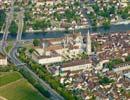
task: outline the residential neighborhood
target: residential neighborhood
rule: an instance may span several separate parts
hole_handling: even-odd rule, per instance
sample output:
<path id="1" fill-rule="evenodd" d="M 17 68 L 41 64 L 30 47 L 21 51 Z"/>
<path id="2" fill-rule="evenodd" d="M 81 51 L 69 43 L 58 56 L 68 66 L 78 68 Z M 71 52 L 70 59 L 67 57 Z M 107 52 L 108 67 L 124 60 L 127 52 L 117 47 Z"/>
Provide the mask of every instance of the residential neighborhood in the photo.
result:
<path id="1" fill-rule="evenodd" d="M 18 2 L 21 0 L 16 0 L 16 5 L 21 5 L 21 6 L 25 7 L 25 16 L 24 21 L 25 19 L 24 31 L 29 32 L 33 32 L 52 31 L 57 31 L 57 30 L 61 31 L 65 30 L 65 31 L 77 29 L 82 29 L 90 27 L 92 27 L 94 31 L 97 27 L 102 26 L 104 26 L 105 29 L 109 29 L 111 24 L 113 25 L 123 23 L 129 23 L 130 15 L 130 5 L 129 0 L 104 0 L 88 0 L 84 1 L 76 0 L 54 0 L 45 0 L 47 1 L 41 0 L 34 0 L 28 1 L 30 0 L 25 0 L 21 1 L 24 3 L 22 5 Z M 0 8 L 6 10 L 11 3 L 11 1 L 9 0 L 5 0 L 0 2 L 1 6 Z M 18 10 L 18 6 L 15 6 L 15 9 L 13 10 Z"/>
<path id="2" fill-rule="evenodd" d="M 0 100 L 130 100 L 130 0 L 0 0 Z"/>
<path id="3" fill-rule="evenodd" d="M 43 39 L 39 40 L 39 44 L 36 46 L 35 41 L 32 47 L 33 48 L 35 52 L 34 51 L 31 55 L 32 59 L 40 64 L 44 65 L 47 69 L 53 76 L 58 77 L 60 76 L 60 83 L 64 85 L 67 89 L 72 91 L 73 92 L 75 91 L 77 95 L 86 100 L 90 99 L 93 95 L 96 98 L 100 99 L 104 98 L 105 99 L 113 98 L 115 99 L 124 98 L 123 94 L 120 93 L 120 89 L 124 88 L 127 92 L 125 94 L 125 98 L 128 99 L 130 98 L 127 90 L 129 90 L 130 86 L 129 87 L 130 82 L 129 77 L 130 65 L 129 61 L 130 53 L 130 32 L 118 33 L 112 33 L 107 35 L 95 34 L 90 34 L 88 30 L 88 34 L 84 36 L 79 33 L 75 33 L 71 35 L 68 35 L 64 37 L 55 39 L 51 38 L 52 39 Z M 111 79 L 111 82 L 107 81 Z M 103 83 L 99 81 L 107 82 Z M 104 94 L 102 94 L 102 91 L 104 91 Z M 99 93 L 99 89 L 100 87 L 100 91 Z M 88 93 L 91 92 L 93 93 Z"/>

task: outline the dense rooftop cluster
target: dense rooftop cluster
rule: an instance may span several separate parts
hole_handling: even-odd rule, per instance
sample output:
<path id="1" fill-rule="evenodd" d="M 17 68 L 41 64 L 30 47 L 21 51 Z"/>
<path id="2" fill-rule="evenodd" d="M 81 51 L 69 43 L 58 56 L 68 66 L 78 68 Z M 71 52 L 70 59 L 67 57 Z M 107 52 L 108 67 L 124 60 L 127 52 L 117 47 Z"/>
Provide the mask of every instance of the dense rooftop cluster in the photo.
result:
<path id="1" fill-rule="evenodd" d="M 14 8 L 14 16 L 20 8 L 18 6 L 25 7 L 24 30 L 30 32 L 37 31 L 61 31 L 65 30 L 68 34 L 58 38 L 53 38 L 35 39 L 30 43 L 31 47 L 23 48 L 22 47 L 18 49 L 18 53 L 16 54 L 20 60 L 26 63 L 28 68 L 30 68 L 39 77 L 48 83 L 49 83 L 52 88 L 56 90 L 59 94 L 63 96 L 69 100 L 68 98 L 74 98 L 71 100 L 75 100 L 75 98 L 79 98 L 85 100 L 93 99 L 102 100 L 112 99 L 117 100 L 123 99 L 128 100 L 130 99 L 130 31 L 126 32 L 117 32 L 105 34 L 94 33 L 90 34 L 89 29 L 86 35 L 79 32 L 75 29 L 88 28 L 95 29 L 100 26 L 107 30 L 110 28 L 110 24 L 116 24 L 125 23 L 125 24 L 129 23 L 130 15 L 130 5 L 128 0 L 24 0 L 21 2 L 20 0 L 16 0 Z M 6 13 L 10 10 L 11 0 L 0 0 L 0 30 L 4 29 L 4 25 Z M 7 65 L 7 57 L 0 54 L 0 65 Z M 17 28 L 16 21 L 15 17 L 9 30 L 10 33 L 10 29 L 16 29 L 12 33 L 16 33 Z M 67 32 L 69 30 L 73 30 L 73 33 L 71 34 Z M 37 82 L 32 83 L 37 85 Z M 29 76 L 24 75 L 29 78 Z"/>
<path id="2" fill-rule="evenodd" d="M 127 22 L 128 23 L 129 22 L 130 14 L 130 8 L 129 1 L 127 0 L 120 0 L 122 1 L 114 0 L 69 0 L 58 0 L 52 1 L 54 0 L 45 0 L 47 1 L 41 0 L 31 0 L 33 1 L 27 0 L 23 0 L 22 3 L 18 1 L 16 1 L 15 6 L 16 6 L 15 9 L 17 12 L 17 5 L 23 6 L 26 10 L 25 11 L 25 21 L 24 26 L 26 31 L 31 31 L 29 32 L 36 31 L 41 31 L 64 30 L 70 30 L 84 28 L 92 26 L 94 30 L 95 28 L 99 26 L 103 26 L 105 29 L 109 29 L 110 28 L 110 24 L 118 24 Z M 6 1 L 0 1 L 0 8 L 5 10 L 9 7 L 10 3 L 10 0 L 9 1 L 5 0 Z"/>
<path id="3" fill-rule="evenodd" d="M 105 34 L 89 34 L 89 32 L 88 31 L 88 35 L 82 35 L 79 33 L 75 33 L 61 38 L 53 39 L 42 39 L 40 43 L 40 47 L 38 46 L 37 46 L 33 48 L 37 51 L 33 54 L 33 59 L 39 63 L 45 65 L 50 73 L 54 75 L 55 77 L 60 76 L 60 83 L 64 85 L 67 89 L 72 91 L 75 94 L 83 99 L 87 100 L 95 97 L 101 99 L 112 98 L 116 99 L 121 98 L 130 98 L 129 95 L 129 88 L 130 80 L 129 76 L 130 66 L 130 32 L 115 33 Z M 89 53 L 88 55 L 88 51 L 92 51 Z M 124 91 L 126 92 L 121 92 Z"/>

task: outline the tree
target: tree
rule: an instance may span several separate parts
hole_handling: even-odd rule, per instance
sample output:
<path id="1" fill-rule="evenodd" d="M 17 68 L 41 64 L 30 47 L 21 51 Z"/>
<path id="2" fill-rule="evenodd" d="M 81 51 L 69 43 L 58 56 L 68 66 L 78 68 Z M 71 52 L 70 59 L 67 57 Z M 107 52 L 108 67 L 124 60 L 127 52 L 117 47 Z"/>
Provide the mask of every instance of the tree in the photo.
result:
<path id="1" fill-rule="evenodd" d="M 96 25 L 92 27 L 92 31 L 97 31 L 97 25 Z"/>
<path id="2" fill-rule="evenodd" d="M 51 24 L 50 20 L 46 20 L 48 19 L 44 20 L 46 19 L 42 20 L 38 20 L 34 21 L 33 26 L 32 24 L 33 29 L 37 30 L 41 29 L 44 30 L 49 27 L 51 26 Z"/>
<path id="3" fill-rule="evenodd" d="M 110 18 L 110 13 L 106 10 L 108 9 L 101 11 L 100 10 L 99 15 L 105 18 Z"/>
<path id="4" fill-rule="evenodd" d="M 33 4 L 31 0 L 29 0 L 28 5 L 32 5 Z"/>
<path id="5" fill-rule="evenodd" d="M 45 97 L 50 98 L 51 94 L 46 90 L 39 84 L 37 84 L 39 83 L 35 84 L 35 86 Z"/>
<path id="6" fill-rule="evenodd" d="M 62 17 L 62 15 L 57 13 L 58 12 L 54 12 L 53 15 L 55 20 L 56 19 L 59 21 L 61 21 Z"/>
<path id="7" fill-rule="evenodd" d="M 100 8 L 99 7 L 97 3 L 91 6 L 93 7 L 93 8 L 97 15 L 97 13 L 98 13 Z"/>
<path id="8" fill-rule="evenodd" d="M 99 43 L 96 41 L 92 41 L 92 51 L 95 52 L 98 47 L 99 49 Z"/>
<path id="9" fill-rule="evenodd" d="M 39 39 L 34 39 L 33 41 L 33 45 L 36 46 L 40 46 L 41 43 Z"/>
<path id="10" fill-rule="evenodd" d="M 119 90 L 122 95 L 123 95 L 127 92 L 126 91 L 124 87 L 120 87 Z"/>
<path id="11" fill-rule="evenodd" d="M 127 14 L 129 13 L 123 12 L 122 11 L 121 16 L 123 19 L 127 19 L 129 15 Z"/>
<path id="12" fill-rule="evenodd" d="M 114 14 L 115 12 L 115 8 L 116 10 L 115 5 L 112 5 L 109 9 L 109 14 Z"/>
<path id="13" fill-rule="evenodd" d="M 80 55 L 81 59 L 88 59 L 88 57 L 87 52 L 82 52 Z"/>
<path id="14" fill-rule="evenodd" d="M 108 69 L 109 67 L 109 70 L 113 70 L 112 69 L 115 65 L 123 63 L 123 60 L 121 59 L 114 59 L 110 60 L 110 62 L 106 64 L 105 64 Z"/>
<path id="15" fill-rule="evenodd" d="M 128 55 L 125 59 L 125 61 L 128 61 L 126 62 L 130 61 L 130 55 Z"/>
<path id="16" fill-rule="evenodd" d="M 27 21 L 31 20 L 32 19 L 31 15 L 29 11 L 27 11 L 25 12 L 25 16 L 24 20 Z"/>
<path id="17" fill-rule="evenodd" d="M 80 6 L 80 2 L 79 1 L 75 1 L 74 4 L 75 8 L 76 7 Z"/>
<path id="18" fill-rule="evenodd" d="M 31 48 L 30 50 L 29 48 L 29 53 L 32 54 L 33 53 L 35 49 Z"/>
<path id="19" fill-rule="evenodd" d="M 28 50 L 28 51 L 30 55 L 31 59 L 32 57 L 33 52 L 34 54 L 35 49 L 31 48 Z"/>
<path id="20" fill-rule="evenodd" d="M 125 19 L 127 19 L 129 15 L 128 13 L 128 9 L 127 8 L 123 10 L 122 9 L 120 13 L 122 18 Z"/>
<path id="21" fill-rule="evenodd" d="M 96 96 L 92 95 L 92 97 L 88 100 L 96 100 Z"/>
<path id="22" fill-rule="evenodd" d="M 112 70 L 114 66 L 112 63 L 107 63 L 106 66 L 109 70 Z"/>
<path id="23" fill-rule="evenodd" d="M 29 69 L 30 67 L 32 71 L 33 70 L 41 79 L 45 81 L 54 89 L 60 94 L 67 100 L 78 100 L 80 99 L 76 99 L 76 98 L 72 93 L 71 95 L 71 91 L 67 91 L 64 86 L 59 83 L 59 79 L 55 77 L 54 77 L 48 72 L 46 68 L 37 63 L 28 57 L 28 58 L 24 60 L 21 61 L 25 62 L 29 67 Z M 40 84 L 37 80 L 37 84 L 35 79 L 33 83 L 32 83 L 32 79 L 31 78 L 31 82 L 42 94 L 49 98 L 50 96 L 49 92 L 45 90 L 44 91 L 44 87 L 42 90 L 42 86 L 40 89 Z M 22 52 L 23 53 L 20 53 L 19 57 L 21 57 L 21 54 L 25 54 L 23 55 L 26 56 L 26 54 Z M 31 76 L 26 75 L 24 76 L 30 79 L 30 77 Z M 30 61 L 31 62 L 27 62 L 27 59 Z M 32 78 L 34 79 L 32 76 L 31 77 Z M 32 50 L 31 51 L 32 53 Z"/>
<path id="24" fill-rule="evenodd" d="M 18 30 L 18 27 L 15 21 L 12 21 L 11 25 L 9 29 L 9 32 L 13 34 L 16 34 Z"/>
<path id="25" fill-rule="evenodd" d="M 114 82 L 114 80 L 107 77 L 105 77 L 103 76 L 99 81 L 100 84 L 108 84 Z"/>
<path id="26" fill-rule="evenodd" d="M 106 31 L 107 30 L 110 28 L 110 20 L 105 20 L 103 23 L 103 27 Z"/>
<path id="27" fill-rule="evenodd" d="M 3 25 L 5 21 L 6 16 L 5 11 L 0 11 L 0 30 L 1 30 Z"/>
<path id="28" fill-rule="evenodd" d="M 78 18 L 75 11 L 73 10 L 69 10 L 71 9 L 65 11 L 65 16 L 68 22 L 71 22 L 76 19 L 77 21 Z"/>
<path id="29" fill-rule="evenodd" d="M 123 63 L 123 60 L 118 58 L 119 59 L 113 59 L 109 62 L 113 65 L 115 65 Z"/>

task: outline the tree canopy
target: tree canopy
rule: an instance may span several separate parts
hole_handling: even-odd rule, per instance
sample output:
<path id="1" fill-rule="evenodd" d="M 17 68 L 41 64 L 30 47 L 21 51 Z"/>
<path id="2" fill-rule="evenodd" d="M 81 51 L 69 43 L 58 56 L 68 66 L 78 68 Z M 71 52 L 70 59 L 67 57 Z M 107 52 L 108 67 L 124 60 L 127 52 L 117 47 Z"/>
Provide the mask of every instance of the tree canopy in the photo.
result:
<path id="1" fill-rule="evenodd" d="M 1 30 L 3 25 L 5 21 L 6 16 L 5 11 L 0 11 L 0 30 Z"/>
<path id="2" fill-rule="evenodd" d="M 33 45 L 36 46 L 40 46 L 41 43 L 39 39 L 34 39 L 33 41 Z"/>
<path id="3" fill-rule="evenodd" d="M 18 27 L 15 21 L 12 21 L 11 25 L 9 29 L 9 32 L 13 34 L 16 34 L 18 30 Z"/>
<path id="4" fill-rule="evenodd" d="M 128 61 L 126 62 L 130 61 L 130 55 L 128 55 L 125 59 L 125 61 Z"/>
<path id="5" fill-rule="evenodd" d="M 110 61 L 110 62 L 106 64 L 106 67 L 110 69 L 108 70 L 112 70 L 112 69 L 115 65 L 123 63 L 123 60 L 121 59 L 113 59 L 111 60 Z"/>
<path id="6" fill-rule="evenodd" d="M 38 20 L 34 21 L 33 26 L 32 24 L 33 29 L 37 30 L 41 29 L 44 30 L 49 27 L 51 26 L 51 24 L 50 20 L 44 20 L 46 19 L 42 20 Z"/>
<path id="7" fill-rule="evenodd" d="M 113 82 L 115 81 L 109 78 L 104 76 L 105 77 L 102 77 L 99 81 L 100 84 L 108 84 Z"/>

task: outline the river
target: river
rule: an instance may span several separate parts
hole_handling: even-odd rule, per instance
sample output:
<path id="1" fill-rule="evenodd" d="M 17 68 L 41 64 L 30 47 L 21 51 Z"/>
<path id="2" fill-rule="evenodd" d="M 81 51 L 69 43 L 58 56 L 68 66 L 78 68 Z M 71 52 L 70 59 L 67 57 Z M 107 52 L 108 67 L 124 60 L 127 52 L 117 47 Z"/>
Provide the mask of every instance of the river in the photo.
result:
<path id="1" fill-rule="evenodd" d="M 55 31 L 51 32 L 47 32 L 35 33 L 24 33 L 22 34 L 22 38 L 23 40 L 27 39 L 31 39 L 40 38 L 38 39 L 45 38 L 56 38 L 64 36 L 65 34 L 69 34 L 73 32 L 69 31 L 69 32 L 62 31 Z M 101 27 L 98 28 L 97 31 L 90 31 L 93 32 L 104 33 L 119 32 L 123 32 L 130 31 L 130 24 L 122 24 L 118 25 L 112 25 L 109 30 L 106 31 Z M 84 36 L 84 34 L 87 34 L 88 29 L 80 29 L 75 31 L 81 32 Z M 8 39 L 15 39 L 16 37 L 16 35 L 9 34 L 8 37 Z M 0 39 L 2 39 L 2 34 L 0 34 Z"/>

